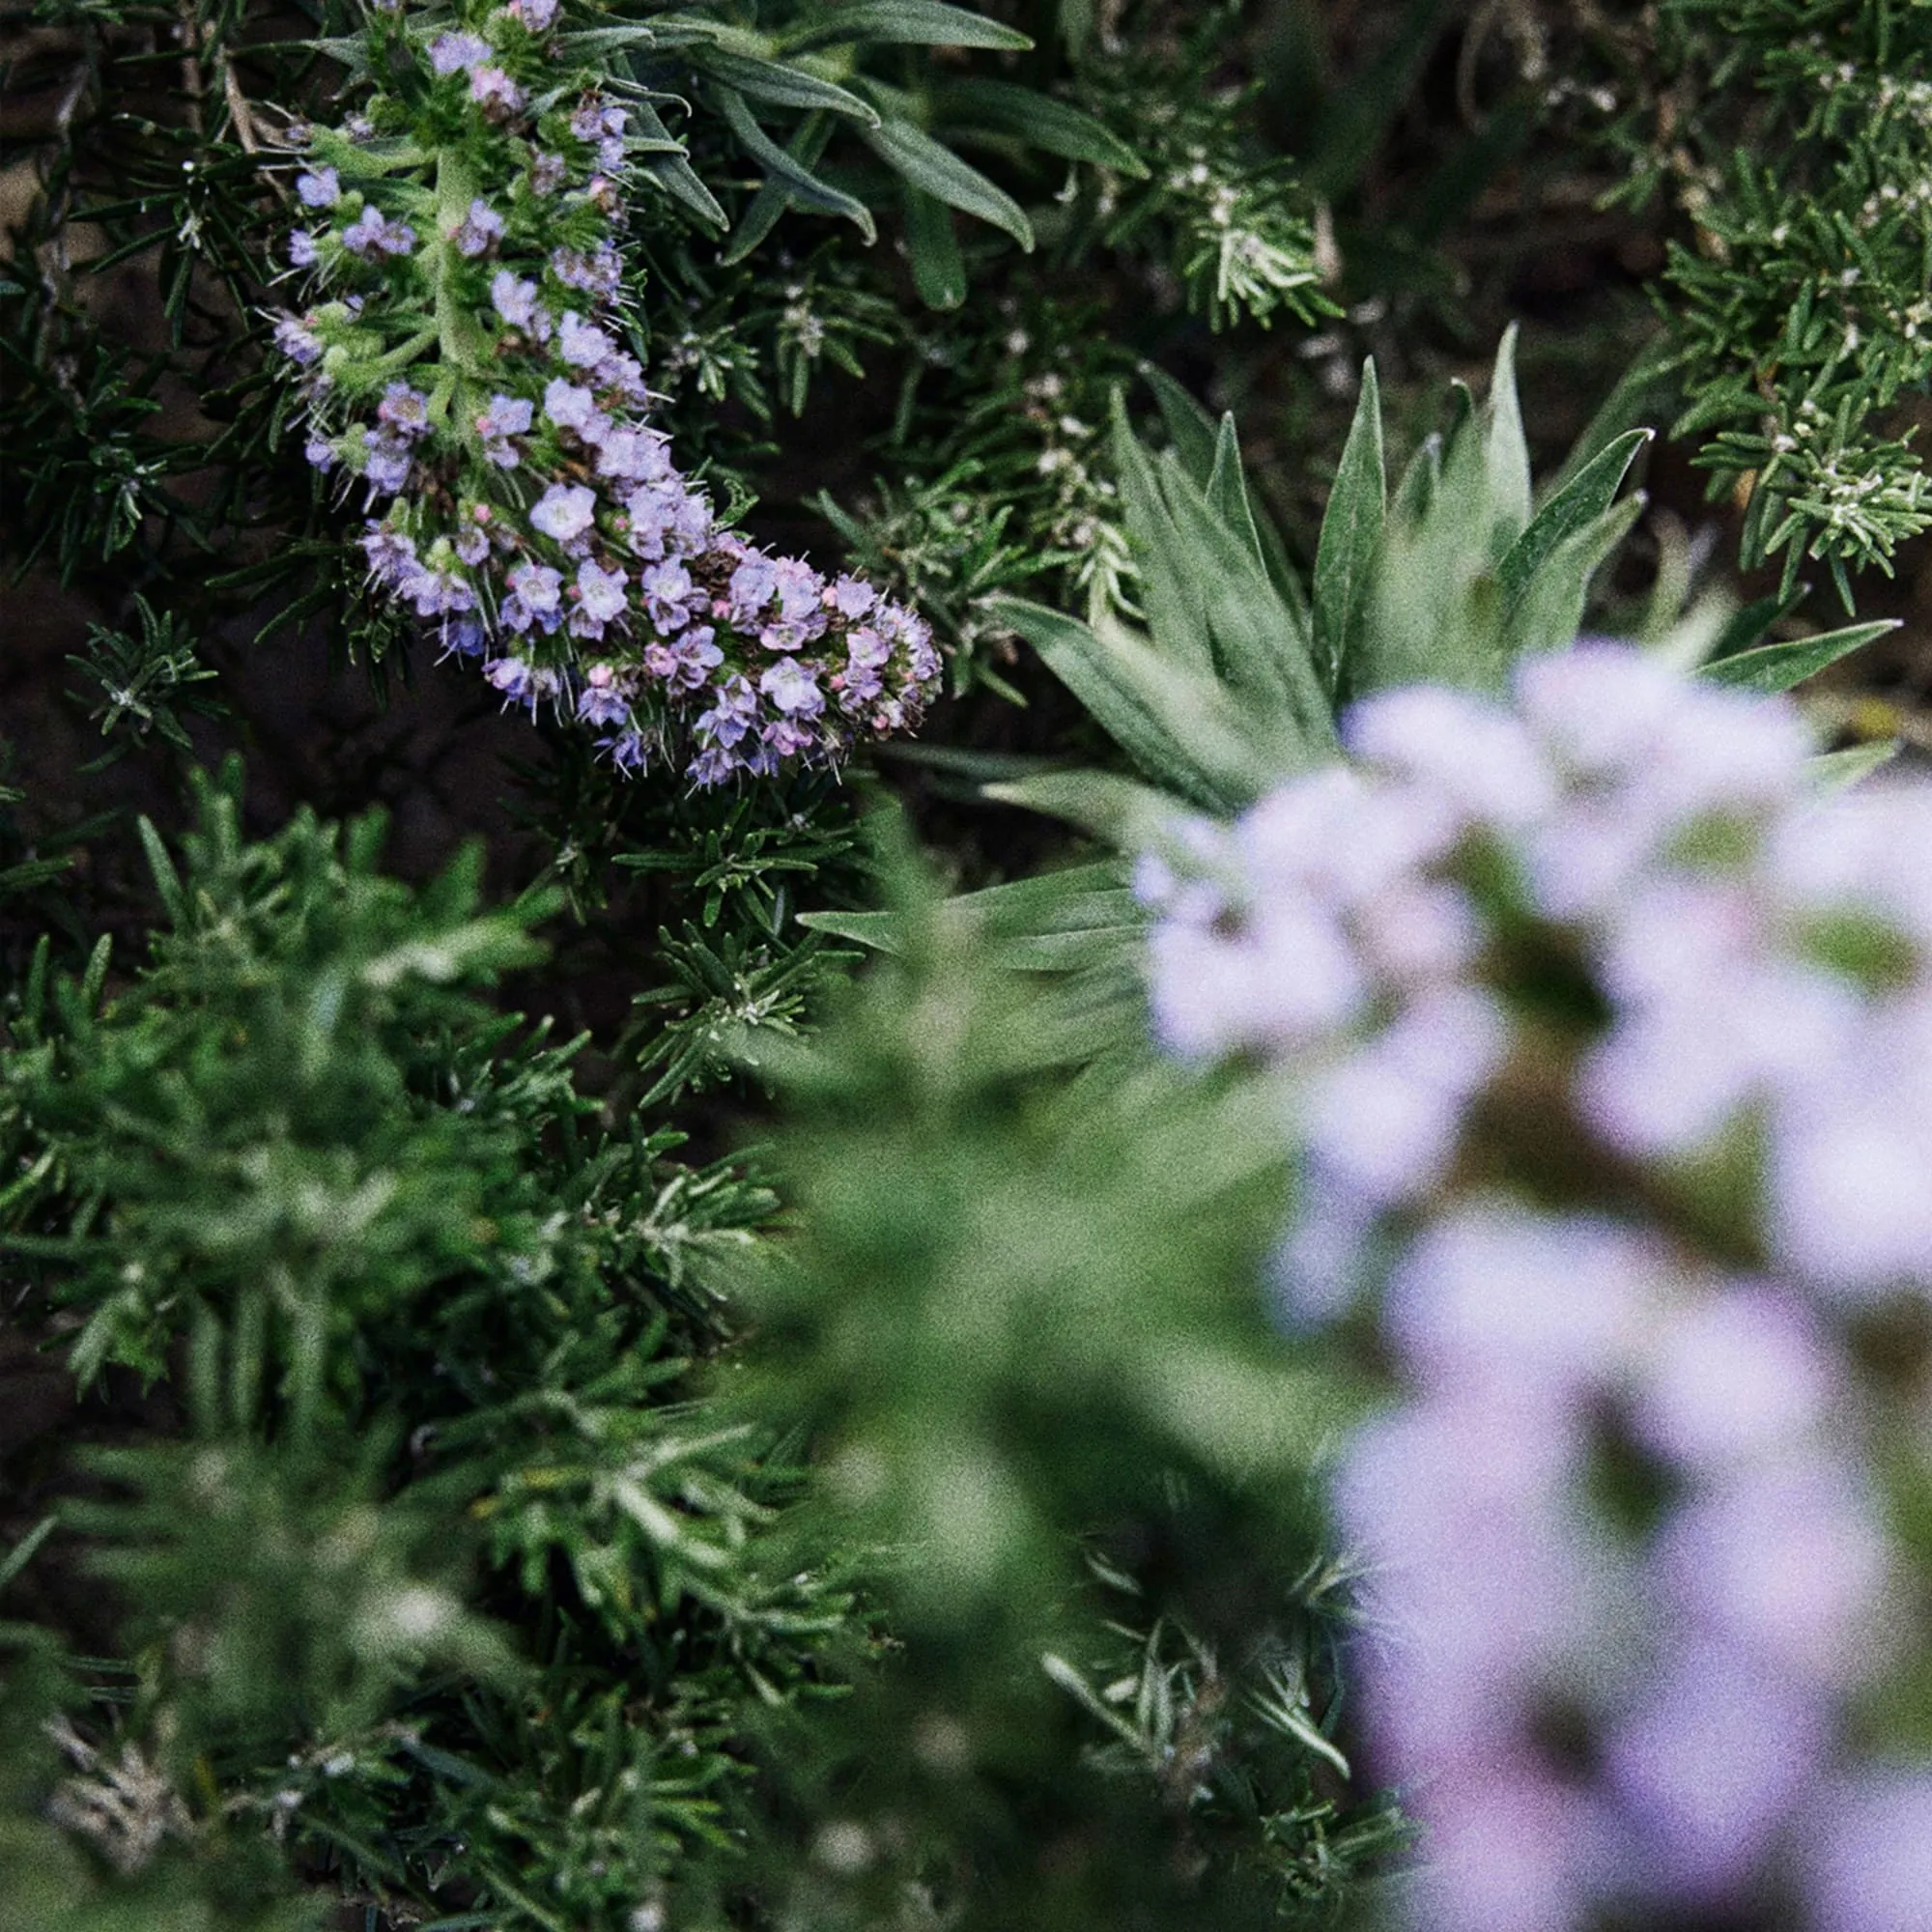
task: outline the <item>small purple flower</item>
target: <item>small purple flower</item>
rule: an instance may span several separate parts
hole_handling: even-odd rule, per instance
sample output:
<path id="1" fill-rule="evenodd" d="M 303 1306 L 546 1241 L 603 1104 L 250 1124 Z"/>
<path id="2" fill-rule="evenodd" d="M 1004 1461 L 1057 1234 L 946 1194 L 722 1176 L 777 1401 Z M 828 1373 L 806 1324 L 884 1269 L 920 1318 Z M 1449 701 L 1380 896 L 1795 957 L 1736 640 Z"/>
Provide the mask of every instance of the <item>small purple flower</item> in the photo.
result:
<path id="1" fill-rule="evenodd" d="M 539 333 L 535 326 L 538 287 L 534 281 L 520 279 L 506 269 L 497 270 L 492 281 L 491 294 L 493 306 L 506 325 L 529 333 Z"/>
<path id="2" fill-rule="evenodd" d="M 492 66 L 476 68 L 471 73 L 470 94 L 472 101 L 481 107 L 486 118 L 496 122 L 504 122 L 521 113 L 526 103 L 525 93 L 502 69 Z"/>
<path id="3" fill-rule="evenodd" d="M 595 639 L 602 637 L 607 624 L 622 614 L 626 607 L 627 575 L 621 570 L 605 570 L 592 560 L 586 559 L 580 564 L 575 587 L 577 606 L 571 616 L 570 629 L 573 635 Z"/>
<path id="4" fill-rule="evenodd" d="M 620 724 L 629 718 L 630 702 L 615 685 L 612 668 L 606 663 L 591 666 L 586 673 L 584 686 L 578 697 L 577 714 L 581 721 L 600 726 Z"/>
<path id="5" fill-rule="evenodd" d="M 519 20 L 532 34 L 546 33 L 555 19 L 559 0 L 509 0 L 506 12 Z"/>
<path id="6" fill-rule="evenodd" d="M 592 252 L 586 252 L 560 247 L 554 251 L 551 260 L 552 272 L 564 284 L 608 300 L 615 296 L 620 282 L 621 265 L 615 250 L 608 242 L 600 242 Z"/>
<path id="7" fill-rule="evenodd" d="M 840 615 L 854 622 L 866 616 L 877 603 L 877 594 L 871 585 L 860 579 L 845 575 L 838 579 L 832 587 L 832 602 Z"/>
<path id="8" fill-rule="evenodd" d="M 769 603 L 779 584 L 774 560 L 760 553 L 753 553 L 746 557 L 735 569 L 729 582 L 729 597 L 733 622 L 743 625 L 756 617 Z"/>
<path id="9" fill-rule="evenodd" d="M 668 641 L 656 641 L 645 647 L 644 660 L 646 668 L 675 689 L 696 692 L 705 688 L 712 672 L 723 662 L 724 652 L 714 641 L 715 632 L 712 626 L 695 626 L 680 633 Z"/>
<path id="10" fill-rule="evenodd" d="M 532 425 L 533 407 L 530 401 L 498 393 L 493 397 L 489 409 L 477 416 L 475 426 L 485 444 L 485 452 L 490 461 L 502 469 L 518 468 L 521 454 L 507 439 L 527 433 Z"/>
<path id="11" fill-rule="evenodd" d="M 341 242 L 351 253 L 366 260 L 381 254 L 396 257 L 407 256 L 413 249 L 416 239 L 414 231 L 404 222 L 386 220 L 373 205 L 367 205 L 355 222 L 341 232 Z"/>
<path id="12" fill-rule="evenodd" d="M 587 487 L 557 483 L 550 486 L 529 513 L 529 522 L 533 527 L 560 543 L 568 543 L 581 536 L 593 526 L 596 506 L 595 493 Z"/>
<path id="13" fill-rule="evenodd" d="M 527 704 L 533 719 L 538 701 L 544 696 L 554 693 L 558 683 L 554 672 L 539 668 L 517 657 L 506 657 L 487 662 L 483 668 L 485 678 L 504 696 L 506 703 Z"/>
<path id="14" fill-rule="evenodd" d="M 615 344 L 604 330 L 573 311 L 567 311 L 561 318 L 558 330 L 558 350 L 564 361 L 573 367 L 593 369 L 615 352 Z"/>
<path id="15" fill-rule="evenodd" d="M 427 434 L 430 426 L 428 412 L 429 397 L 399 379 L 388 384 L 377 411 L 379 420 L 386 424 L 393 435 L 414 441 Z"/>
<path id="16" fill-rule="evenodd" d="M 288 259 L 294 267 L 306 269 L 314 266 L 318 258 L 316 236 L 308 229 L 297 229 L 291 232 L 288 241 Z"/>
<path id="17" fill-rule="evenodd" d="M 416 564 L 416 553 L 413 541 L 408 534 L 383 526 L 374 526 L 359 540 L 365 551 L 371 575 L 380 584 L 397 585 Z"/>
<path id="18" fill-rule="evenodd" d="M 643 771 L 647 764 L 647 747 L 640 733 L 634 730 L 623 733 L 613 740 L 600 742 L 600 749 L 609 749 L 614 767 L 623 775 L 632 776 Z"/>
<path id="19" fill-rule="evenodd" d="M 548 196 L 561 186 L 568 175 L 568 165 L 561 156 L 540 152 L 532 160 L 530 178 L 532 191 L 540 197 Z"/>
<path id="20" fill-rule="evenodd" d="M 324 352 L 324 345 L 316 334 L 296 318 L 284 316 L 276 322 L 273 336 L 276 348 L 298 367 L 309 367 L 319 360 Z"/>
<path id="21" fill-rule="evenodd" d="M 304 458 L 317 470 L 326 472 L 333 468 L 338 460 L 335 448 L 329 441 L 318 438 L 308 440 L 304 446 Z"/>
<path id="22" fill-rule="evenodd" d="M 553 378 L 547 385 L 544 398 L 544 413 L 556 426 L 582 435 L 596 413 L 593 394 L 589 387 L 573 384 L 561 378 Z"/>
<path id="23" fill-rule="evenodd" d="M 696 786 L 702 788 L 714 787 L 724 782 L 743 766 L 731 751 L 719 746 L 710 746 L 699 751 L 687 766 L 686 773 Z"/>
<path id="24" fill-rule="evenodd" d="M 661 432 L 638 426 L 616 427 L 602 440 L 597 468 L 599 474 L 626 482 L 646 483 L 657 481 L 668 475 L 668 440 Z"/>
<path id="25" fill-rule="evenodd" d="M 475 524 L 470 524 L 456 536 L 454 547 L 457 555 L 466 564 L 473 567 L 483 562 L 489 554 L 489 539 L 484 529 Z"/>
<path id="26" fill-rule="evenodd" d="M 795 659 L 785 659 L 770 666 L 759 679 L 759 689 L 780 712 L 791 717 L 815 718 L 824 710 L 824 696 L 811 672 Z"/>
<path id="27" fill-rule="evenodd" d="M 696 731 L 727 749 L 738 745 L 756 721 L 759 708 L 756 696 L 746 677 L 733 674 L 720 687 L 713 706 L 696 721 Z"/>
<path id="28" fill-rule="evenodd" d="M 363 436 L 366 457 L 362 473 L 374 491 L 388 494 L 401 493 L 408 484 L 412 466 L 411 447 L 408 440 L 364 429 Z"/>
<path id="29" fill-rule="evenodd" d="M 340 187 L 337 170 L 332 166 L 325 166 L 304 172 L 297 178 L 297 189 L 299 200 L 306 207 L 320 209 L 331 208 L 340 198 Z"/>
<path id="30" fill-rule="evenodd" d="M 469 258 L 481 256 L 496 242 L 500 241 L 505 231 L 505 219 L 479 197 L 471 201 L 465 220 L 455 233 L 454 240 L 459 252 Z"/>
<path id="31" fill-rule="evenodd" d="M 438 76 L 447 76 L 460 71 L 471 71 L 490 59 L 491 49 L 487 42 L 473 32 L 443 32 L 430 43 L 428 50 L 432 68 Z"/>
<path id="32" fill-rule="evenodd" d="M 639 584 L 652 624 L 662 632 L 681 628 L 690 618 L 689 605 L 696 587 L 684 565 L 674 559 L 653 564 L 641 574 Z"/>

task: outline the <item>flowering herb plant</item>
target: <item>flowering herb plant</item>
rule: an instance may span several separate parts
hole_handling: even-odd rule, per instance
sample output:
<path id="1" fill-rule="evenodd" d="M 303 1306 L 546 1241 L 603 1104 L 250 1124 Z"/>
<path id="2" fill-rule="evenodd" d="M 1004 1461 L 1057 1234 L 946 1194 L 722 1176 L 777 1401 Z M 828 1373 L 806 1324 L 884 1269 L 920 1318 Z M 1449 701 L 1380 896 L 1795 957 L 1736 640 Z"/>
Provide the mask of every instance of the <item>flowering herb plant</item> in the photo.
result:
<path id="1" fill-rule="evenodd" d="M 915 724 L 937 682 L 939 661 L 925 624 L 857 578 L 829 581 L 803 560 L 771 556 L 721 526 L 706 495 L 675 468 L 666 436 L 649 422 L 642 362 L 625 347 L 614 230 L 630 186 L 627 109 L 598 85 L 595 70 L 569 71 L 554 0 L 521 0 L 421 23 L 406 10 L 372 14 L 367 64 L 386 81 L 345 131 L 309 130 L 296 187 L 306 222 L 292 234 L 289 256 L 322 298 L 275 327 L 311 417 L 307 458 L 386 508 L 362 538 L 374 585 L 410 606 L 451 653 L 480 659 L 483 675 L 515 705 L 550 705 L 590 730 L 620 771 L 665 760 L 701 785 L 839 757 L 855 738 Z"/>

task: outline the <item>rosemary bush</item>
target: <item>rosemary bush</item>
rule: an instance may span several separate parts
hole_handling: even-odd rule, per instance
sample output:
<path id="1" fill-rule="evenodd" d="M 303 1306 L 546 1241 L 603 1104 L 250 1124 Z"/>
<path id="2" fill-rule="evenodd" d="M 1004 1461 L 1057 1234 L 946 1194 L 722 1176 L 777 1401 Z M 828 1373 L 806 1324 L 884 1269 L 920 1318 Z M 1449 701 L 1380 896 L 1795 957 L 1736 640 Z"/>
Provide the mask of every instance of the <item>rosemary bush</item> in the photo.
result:
<path id="1" fill-rule="evenodd" d="M 1231 1932 L 1268 1925 L 1375 1932 L 1923 1932 L 1932 1832 L 1932 864 L 1918 423 L 1927 386 L 1926 10 L 1879 0 L 40 0 L 0 19 L 0 532 L 6 551 L 0 902 L 0 1932 Z"/>

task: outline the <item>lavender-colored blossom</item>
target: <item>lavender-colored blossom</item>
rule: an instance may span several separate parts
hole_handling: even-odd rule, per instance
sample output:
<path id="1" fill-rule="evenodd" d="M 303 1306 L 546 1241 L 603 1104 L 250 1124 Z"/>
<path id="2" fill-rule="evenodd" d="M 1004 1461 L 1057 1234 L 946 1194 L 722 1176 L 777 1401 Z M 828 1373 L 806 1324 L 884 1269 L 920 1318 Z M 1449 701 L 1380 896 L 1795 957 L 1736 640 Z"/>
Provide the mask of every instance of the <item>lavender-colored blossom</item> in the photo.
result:
<path id="1" fill-rule="evenodd" d="M 634 776 L 646 769 L 648 762 L 648 745 L 640 732 L 632 729 L 611 740 L 600 741 L 600 748 L 608 750 L 614 767 L 626 776 Z"/>
<path id="2" fill-rule="evenodd" d="M 530 173 L 531 189 L 538 197 L 546 197 L 554 193 L 563 185 L 568 175 L 568 164 L 559 155 L 539 152 L 532 159 Z"/>
<path id="3" fill-rule="evenodd" d="M 689 572 L 680 561 L 669 559 L 653 564 L 640 574 L 639 585 L 651 622 L 661 631 L 675 630 L 689 621 L 695 585 Z"/>
<path id="4" fill-rule="evenodd" d="M 590 252 L 561 247 L 554 251 L 551 260 L 552 271 L 561 284 L 606 299 L 615 297 L 620 281 L 621 265 L 615 249 L 608 242 L 601 242 Z"/>
<path id="5" fill-rule="evenodd" d="M 292 231 L 289 237 L 287 250 L 289 262 L 296 268 L 309 268 L 314 266 L 318 259 L 316 236 L 310 230 L 298 228 Z"/>
<path id="6" fill-rule="evenodd" d="M 696 730 L 726 750 L 737 746 L 755 723 L 758 711 L 757 697 L 748 681 L 741 675 L 733 675 L 720 684 L 713 706 L 696 720 Z"/>
<path id="7" fill-rule="evenodd" d="M 431 42 L 428 50 L 431 66 L 437 76 L 447 76 L 460 71 L 471 71 L 491 58 L 490 44 L 479 36 L 470 32 L 445 31 Z"/>
<path id="8" fill-rule="evenodd" d="M 598 473 L 623 482 L 649 483 L 667 480 L 671 474 L 668 455 L 668 439 L 661 433 L 639 425 L 614 428 L 601 440 L 597 467 Z M 659 536 L 667 526 L 675 497 L 666 497 L 666 520 L 658 525 Z"/>
<path id="9" fill-rule="evenodd" d="M 309 367 L 320 359 L 324 352 L 324 345 L 318 336 L 301 322 L 293 317 L 284 316 L 277 320 L 273 334 L 275 347 L 298 367 Z"/>
<path id="10" fill-rule="evenodd" d="M 768 667 L 759 678 L 759 690 L 781 713 L 793 717 L 809 719 L 817 717 L 824 709 L 824 695 L 810 671 L 794 660 L 784 659 Z"/>
<path id="11" fill-rule="evenodd" d="M 558 9 L 558 0 L 510 0 L 505 11 L 521 21 L 530 33 L 539 34 L 547 32 L 555 19 Z"/>
<path id="12" fill-rule="evenodd" d="M 768 606 L 779 585 L 775 561 L 761 553 L 753 553 L 738 564 L 729 581 L 729 596 L 733 623 L 748 625 Z"/>
<path id="13" fill-rule="evenodd" d="M 483 668 L 484 675 L 493 686 L 504 695 L 506 704 L 527 705 L 533 719 L 539 702 L 548 697 L 554 697 L 559 688 L 559 679 L 554 671 L 514 657 L 507 657 L 487 662 Z"/>
<path id="14" fill-rule="evenodd" d="M 339 459 L 334 445 L 326 440 L 314 437 L 304 443 L 304 457 L 312 468 L 325 472 L 334 468 Z"/>
<path id="15" fill-rule="evenodd" d="M 359 540 L 364 549 L 371 574 L 377 582 L 387 585 L 398 584 L 416 563 L 416 550 L 413 541 L 407 533 L 380 526 L 374 526 Z"/>
<path id="16" fill-rule="evenodd" d="M 529 522 L 533 527 L 560 543 L 567 543 L 579 537 L 593 526 L 597 499 L 594 492 L 585 486 L 557 483 L 550 486 L 529 512 Z"/>
<path id="17" fill-rule="evenodd" d="M 508 270 L 498 270 L 493 279 L 491 289 L 492 303 L 499 317 L 509 327 L 535 333 L 536 327 L 538 285 L 533 281 L 519 278 Z"/>
<path id="18" fill-rule="evenodd" d="M 380 256 L 404 257 L 412 251 L 416 239 L 413 229 L 401 220 L 389 221 L 372 205 L 367 205 L 354 223 L 341 232 L 342 244 L 351 252 L 365 260 Z"/>
<path id="19" fill-rule="evenodd" d="M 582 434 L 597 414 L 593 393 L 588 387 L 572 384 L 562 378 L 553 378 L 547 384 L 544 399 L 544 413 L 555 426 Z"/>
<path id="20" fill-rule="evenodd" d="M 1932 1838 L 1932 1769 L 1910 1770 L 1893 1767 L 1837 1780 L 1815 1806 L 1806 1835 L 1805 1891 L 1815 1932 L 1919 1932 L 1932 1923 L 1932 1860 L 1925 1855 Z"/>
<path id="21" fill-rule="evenodd" d="M 586 559 L 580 564 L 575 586 L 577 607 L 570 617 L 573 635 L 593 638 L 601 637 L 607 624 L 621 615 L 626 607 L 627 575 L 621 570 L 605 570 L 594 561 Z"/>
<path id="22" fill-rule="evenodd" d="M 308 169 L 297 177 L 298 197 L 304 206 L 319 209 L 332 208 L 340 198 L 341 191 L 337 170 L 332 165 Z"/>
<path id="23" fill-rule="evenodd" d="M 365 452 L 362 473 L 373 490 L 384 494 L 398 494 L 406 488 L 414 464 L 409 440 L 400 437 L 381 434 L 372 430 L 365 430 L 362 435 Z"/>
<path id="24" fill-rule="evenodd" d="M 616 683 L 612 666 L 598 663 L 588 668 L 578 699 L 577 714 L 581 721 L 599 726 L 624 723 L 630 715 L 630 702 Z"/>
<path id="25" fill-rule="evenodd" d="M 490 120 L 500 122 L 509 120 L 523 111 L 526 99 L 524 92 L 501 68 L 494 66 L 475 67 L 470 75 L 470 97 Z"/>
<path id="26" fill-rule="evenodd" d="M 384 397 L 377 409 L 378 419 L 386 425 L 392 435 L 413 441 L 425 436 L 429 431 L 428 396 L 401 379 L 386 384 Z"/>
<path id="27" fill-rule="evenodd" d="M 572 367 L 593 369 L 615 352 L 615 344 L 608 333 L 574 311 L 566 311 L 558 324 L 557 346 L 563 360 Z"/>
<path id="28" fill-rule="evenodd" d="M 832 603 L 840 615 L 853 622 L 863 618 L 871 611 L 878 600 L 876 590 L 863 580 L 844 574 L 835 582 L 831 589 Z"/>
<path id="29" fill-rule="evenodd" d="M 472 200 L 464 220 L 455 233 L 454 240 L 459 252 L 469 258 L 480 257 L 504 237 L 505 219 L 479 197 Z"/>

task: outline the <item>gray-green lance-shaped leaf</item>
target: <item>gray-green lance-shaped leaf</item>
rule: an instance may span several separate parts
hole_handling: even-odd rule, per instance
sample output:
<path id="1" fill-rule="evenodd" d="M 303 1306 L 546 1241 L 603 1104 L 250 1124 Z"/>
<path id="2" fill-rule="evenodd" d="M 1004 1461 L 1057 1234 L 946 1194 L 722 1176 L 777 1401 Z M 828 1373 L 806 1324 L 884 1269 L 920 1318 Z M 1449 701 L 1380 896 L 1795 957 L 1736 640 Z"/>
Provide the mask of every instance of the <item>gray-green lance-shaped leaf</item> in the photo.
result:
<path id="1" fill-rule="evenodd" d="M 1498 569 L 1506 611 L 1513 611 L 1539 569 L 1570 535 L 1601 517 L 1609 507 L 1637 452 L 1653 439 L 1653 431 L 1634 428 L 1614 440 L 1584 467 L 1545 504 L 1503 557 Z"/>
<path id="2" fill-rule="evenodd" d="M 975 79 L 942 86 L 933 96 L 934 118 L 952 134 L 979 131 L 1012 140 L 1068 159 L 1095 164 L 1140 180 L 1150 172 L 1138 155 L 1101 122 L 1070 104 L 1016 83 L 986 79 Z"/>
<path id="3" fill-rule="evenodd" d="M 1708 681 L 1748 691 L 1770 694 L 1786 692 L 1860 647 L 1899 627 L 1900 619 L 1866 621 L 1804 639 L 1768 644 L 1717 659 L 1702 667 L 1699 674 Z"/>
<path id="4" fill-rule="evenodd" d="M 1340 687 L 1343 668 L 1359 646 L 1370 608 L 1373 578 L 1381 548 L 1387 513 L 1387 485 L 1377 372 L 1372 356 L 1364 364 L 1360 396 L 1321 526 L 1313 579 L 1312 624 L 1316 667 L 1331 694 Z"/>
<path id="5" fill-rule="evenodd" d="M 1493 522 L 1491 540 L 1493 554 L 1499 557 L 1522 534 L 1531 520 L 1532 489 L 1530 459 L 1520 412 L 1515 371 L 1515 351 L 1519 328 L 1513 322 L 1503 332 L 1494 362 L 1488 404 L 1484 455 Z"/>
<path id="6" fill-rule="evenodd" d="M 951 211 L 944 203 L 906 182 L 901 183 L 909 264 L 917 292 L 927 306 L 940 311 L 956 309 L 964 302 L 968 291 L 965 267 Z"/>
<path id="7" fill-rule="evenodd" d="M 871 105 L 842 87 L 795 67 L 709 47 L 693 58 L 698 71 L 747 98 L 803 109 L 835 113 L 874 128 L 881 118 Z"/>
<path id="8" fill-rule="evenodd" d="M 1028 251 L 1034 247 L 1034 233 L 1028 217 L 1016 202 L 984 176 L 909 121 L 888 118 L 879 128 L 859 129 L 864 140 L 911 185 L 948 205 L 1003 230 Z"/>
<path id="9" fill-rule="evenodd" d="M 803 206 L 852 219 L 869 242 L 877 237 L 872 215 L 863 203 L 821 181 L 789 153 L 778 146 L 758 124 L 742 96 L 733 89 L 720 85 L 713 89 L 728 127 L 747 152 Z"/>
<path id="10" fill-rule="evenodd" d="M 791 191 L 781 180 L 768 175 L 737 224 L 722 259 L 729 267 L 749 257 L 763 242 L 787 210 L 797 205 Z M 804 118 L 784 150 L 801 168 L 813 169 L 829 142 L 833 125 L 827 115 L 814 113 Z"/>
<path id="11" fill-rule="evenodd" d="M 707 224 L 721 230 L 728 226 L 728 216 L 687 159 L 682 144 L 676 142 L 649 100 L 633 99 L 630 109 L 635 125 L 650 144 L 650 151 L 643 164 L 646 171 L 664 191 Z"/>
<path id="12" fill-rule="evenodd" d="M 1257 746 L 1253 726 L 1215 678 L 1164 657 L 1116 622 L 1106 625 L 1104 634 L 1049 609 L 1017 598 L 989 599 L 989 614 L 1028 639 L 1050 668 L 1154 782 L 1204 810 L 1225 814 L 1240 810 L 1295 762 L 1293 746 Z"/>
<path id="13" fill-rule="evenodd" d="M 1575 639 L 1582 619 L 1590 580 L 1642 513 L 1646 500 L 1640 493 L 1613 506 L 1595 521 L 1570 533 L 1556 545 L 1501 624 L 1501 648 L 1487 681 L 1500 685 L 1515 659 L 1528 653 L 1562 649 Z"/>
<path id="14" fill-rule="evenodd" d="M 923 44 L 1025 52 L 1034 46 L 1030 38 L 1014 29 L 941 0 L 849 0 L 820 16 L 804 22 L 781 40 L 781 46 L 789 53 L 842 43 Z"/>

